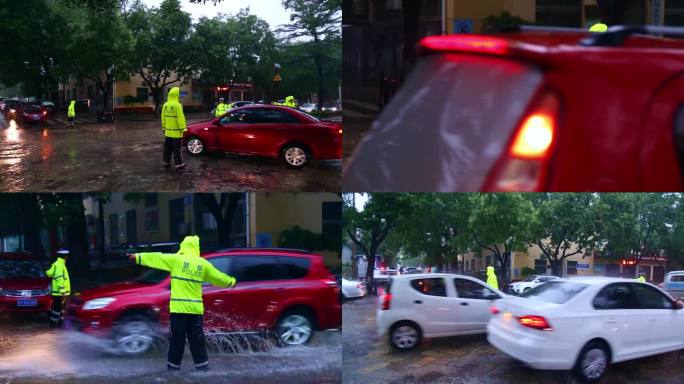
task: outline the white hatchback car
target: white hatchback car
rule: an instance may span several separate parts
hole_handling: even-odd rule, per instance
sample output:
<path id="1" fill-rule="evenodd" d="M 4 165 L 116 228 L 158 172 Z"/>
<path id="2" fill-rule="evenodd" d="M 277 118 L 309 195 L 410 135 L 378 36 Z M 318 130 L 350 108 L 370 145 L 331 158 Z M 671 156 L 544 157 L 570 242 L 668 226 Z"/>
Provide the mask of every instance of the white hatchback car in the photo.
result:
<path id="1" fill-rule="evenodd" d="M 367 295 L 367 290 L 365 284 L 359 281 L 348 280 L 342 277 L 342 284 L 341 288 L 342 296 L 343 300 L 358 299 L 363 297 Z"/>
<path id="2" fill-rule="evenodd" d="M 556 276 L 538 275 L 532 275 L 521 281 L 513 283 L 510 285 L 512 292 L 516 294 L 520 294 L 524 293 L 537 286 L 552 280 L 558 279 L 560 278 Z"/>
<path id="3" fill-rule="evenodd" d="M 472 277 L 452 274 L 429 273 L 394 276 L 390 279 L 387 288 L 379 300 L 376 319 L 379 335 L 389 334 L 390 345 L 399 350 L 409 350 L 418 346 L 423 338 L 430 338 L 485 333 L 487 323 L 491 315 L 490 310 L 492 301 L 506 296 L 505 294 Z"/>
<path id="4" fill-rule="evenodd" d="M 598 382 L 612 363 L 678 350 L 684 348 L 684 313 L 682 304 L 674 300 L 665 292 L 650 284 L 630 279 L 585 277 L 556 280 L 542 284 L 520 297 L 510 297 L 494 302 L 493 315 L 487 327 L 488 341 L 502 352 L 537 369 L 547 369 L 574 370 L 581 380 L 588 382 Z"/>

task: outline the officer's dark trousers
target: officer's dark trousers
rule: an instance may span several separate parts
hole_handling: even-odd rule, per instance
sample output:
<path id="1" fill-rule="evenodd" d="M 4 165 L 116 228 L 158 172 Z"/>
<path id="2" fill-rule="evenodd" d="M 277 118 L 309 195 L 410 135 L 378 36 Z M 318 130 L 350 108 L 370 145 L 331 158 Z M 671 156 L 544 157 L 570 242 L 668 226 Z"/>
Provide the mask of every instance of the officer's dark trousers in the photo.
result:
<path id="1" fill-rule="evenodd" d="M 167 366 L 171 370 L 180 369 L 182 358 L 184 351 L 186 338 L 187 338 L 196 369 L 203 370 L 208 368 L 208 359 L 203 330 L 203 316 L 201 315 L 174 313 L 170 313 L 170 341 Z"/>
<path id="2" fill-rule="evenodd" d="M 49 318 L 51 327 L 61 326 L 63 319 L 63 312 L 62 312 L 66 298 L 65 296 L 52 296 L 52 304 Z"/>
<path id="3" fill-rule="evenodd" d="M 174 157 L 175 165 L 179 165 L 183 163 L 182 155 L 181 150 L 182 143 L 180 138 L 175 138 L 165 137 L 163 153 L 163 162 L 166 164 L 170 164 L 171 156 L 172 152 Z"/>

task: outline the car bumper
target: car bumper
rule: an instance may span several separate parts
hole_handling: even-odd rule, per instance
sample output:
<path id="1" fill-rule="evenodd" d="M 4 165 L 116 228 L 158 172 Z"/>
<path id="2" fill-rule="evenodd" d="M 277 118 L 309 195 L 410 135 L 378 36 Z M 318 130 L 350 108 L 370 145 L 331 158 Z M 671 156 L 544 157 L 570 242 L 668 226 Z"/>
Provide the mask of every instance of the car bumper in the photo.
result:
<path id="1" fill-rule="evenodd" d="M 102 335 L 110 333 L 114 325 L 115 314 L 109 311 L 103 310 L 86 310 L 70 308 L 67 314 L 67 322 L 70 328 L 89 334 L 102 334 Z"/>
<path id="2" fill-rule="evenodd" d="M 566 370 L 571 369 L 574 365 L 574 358 L 575 354 L 569 352 L 568 348 L 561 348 L 557 347 L 558 343 L 544 336 L 541 330 L 539 337 L 532 336 L 527 333 L 509 329 L 500 325 L 500 320 L 491 320 L 487 327 L 487 338 L 488 342 L 505 354 L 528 365 L 533 368 L 537 369 L 560 370 Z"/>
<path id="3" fill-rule="evenodd" d="M 0 296 L 0 312 L 3 313 L 28 312 L 46 312 L 50 310 L 52 299 L 50 295 L 43 295 L 45 296 L 23 297 L 16 297 Z M 20 305 L 18 300 L 35 300 L 35 305 Z"/>

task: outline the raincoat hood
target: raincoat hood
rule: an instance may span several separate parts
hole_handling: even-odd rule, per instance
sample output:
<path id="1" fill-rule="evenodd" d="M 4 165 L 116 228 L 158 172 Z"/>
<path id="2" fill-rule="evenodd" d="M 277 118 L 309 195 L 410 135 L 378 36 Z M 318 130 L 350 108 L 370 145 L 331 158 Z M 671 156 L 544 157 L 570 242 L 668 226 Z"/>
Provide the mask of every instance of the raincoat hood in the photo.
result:
<path id="1" fill-rule="evenodd" d="M 200 257 L 199 236 L 186 236 L 184 240 L 181 242 L 179 251 L 177 253 L 190 256 Z"/>
<path id="2" fill-rule="evenodd" d="M 169 92 L 167 100 L 170 101 L 174 101 L 178 102 L 179 101 L 179 97 L 180 91 L 179 87 L 172 87 Z"/>
<path id="3" fill-rule="evenodd" d="M 75 106 L 75 101 L 73 100 L 70 101 L 70 106 L 73 106 L 71 107 Z"/>
<path id="4" fill-rule="evenodd" d="M 291 102 L 295 100 L 294 96 L 288 96 L 287 98 L 286 96 L 285 102 L 288 103 L 286 102 Z"/>
<path id="5" fill-rule="evenodd" d="M 491 275 L 495 273 L 494 268 L 492 266 L 488 266 L 486 270 L 487 270 L 487 275 Z"/>

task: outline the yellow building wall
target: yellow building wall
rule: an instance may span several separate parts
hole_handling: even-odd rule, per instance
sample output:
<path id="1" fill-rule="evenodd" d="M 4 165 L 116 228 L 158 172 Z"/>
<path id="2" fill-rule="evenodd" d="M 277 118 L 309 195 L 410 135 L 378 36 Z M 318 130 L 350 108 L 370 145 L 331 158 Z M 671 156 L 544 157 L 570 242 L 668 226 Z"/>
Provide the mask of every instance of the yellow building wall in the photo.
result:
<path id="1" fill-rule="evenodd" d="M 151 90 L 149 90 L 150 96 L 147 102 L 141 103 L 136 103 L 124 104 L 122 99 L 120 103 L 116 100 L 125 96 L 137 96 L 137 88 L 148 87 L 143 82 L 142 78 L 138 75 L 132 75 L 128 81 L 120 81 L 115 84 L 115 101 L 117 101 L 116 107 L 134 108 L 137 107 L 153 107 L 153 100 L 151 96 Z M 178 86 L 182 93 L 187 91 L 187 96 L 182 97 L 181 101 L 184 106 L 202 106 L 202 98 L 194 99 L 192 98 L 193 86 L 191 81 L 187 84 L 181 84 L 175 83 L 170 86 Z M 163 100 L 166 101 L 166 95 L 163 95 Z"/>
<path id="2" fill-rule="evenodd" d="M 482 28 L 483 20 L 489 16 L 498 15 L 503 11 L 508 11 L 511 15 L 519 17 L 530 22 L 535 22 L 535 0 L 471 0 L 467 1 L 459 0 L 447 0 L 446 12 L 447 18 L 447 27 L 448 33 L 454 33 L 453 26 L 454 20 L 463 19 L 473 19 L 473 33 L 478 33 L 482 32 Z"/>
<path id="3" fill-rule="evenodd" d="M 270 234 L 274 248 L 279 246 L 279 234 L 284 230 L 296 225 L 304 229 L 317 233 L 321 233 L 323 224 L 322 215 L 322 202 L 340 202 L 341 198 L 338 194 L 332 193 L 253 193 L 250 197 L 250 245 L 257 246 L 257 234 Z M 341 266 L 340 252 L 324 251 L 318 252 L 324 256 L 326 265 L 333 267 Z"/>

